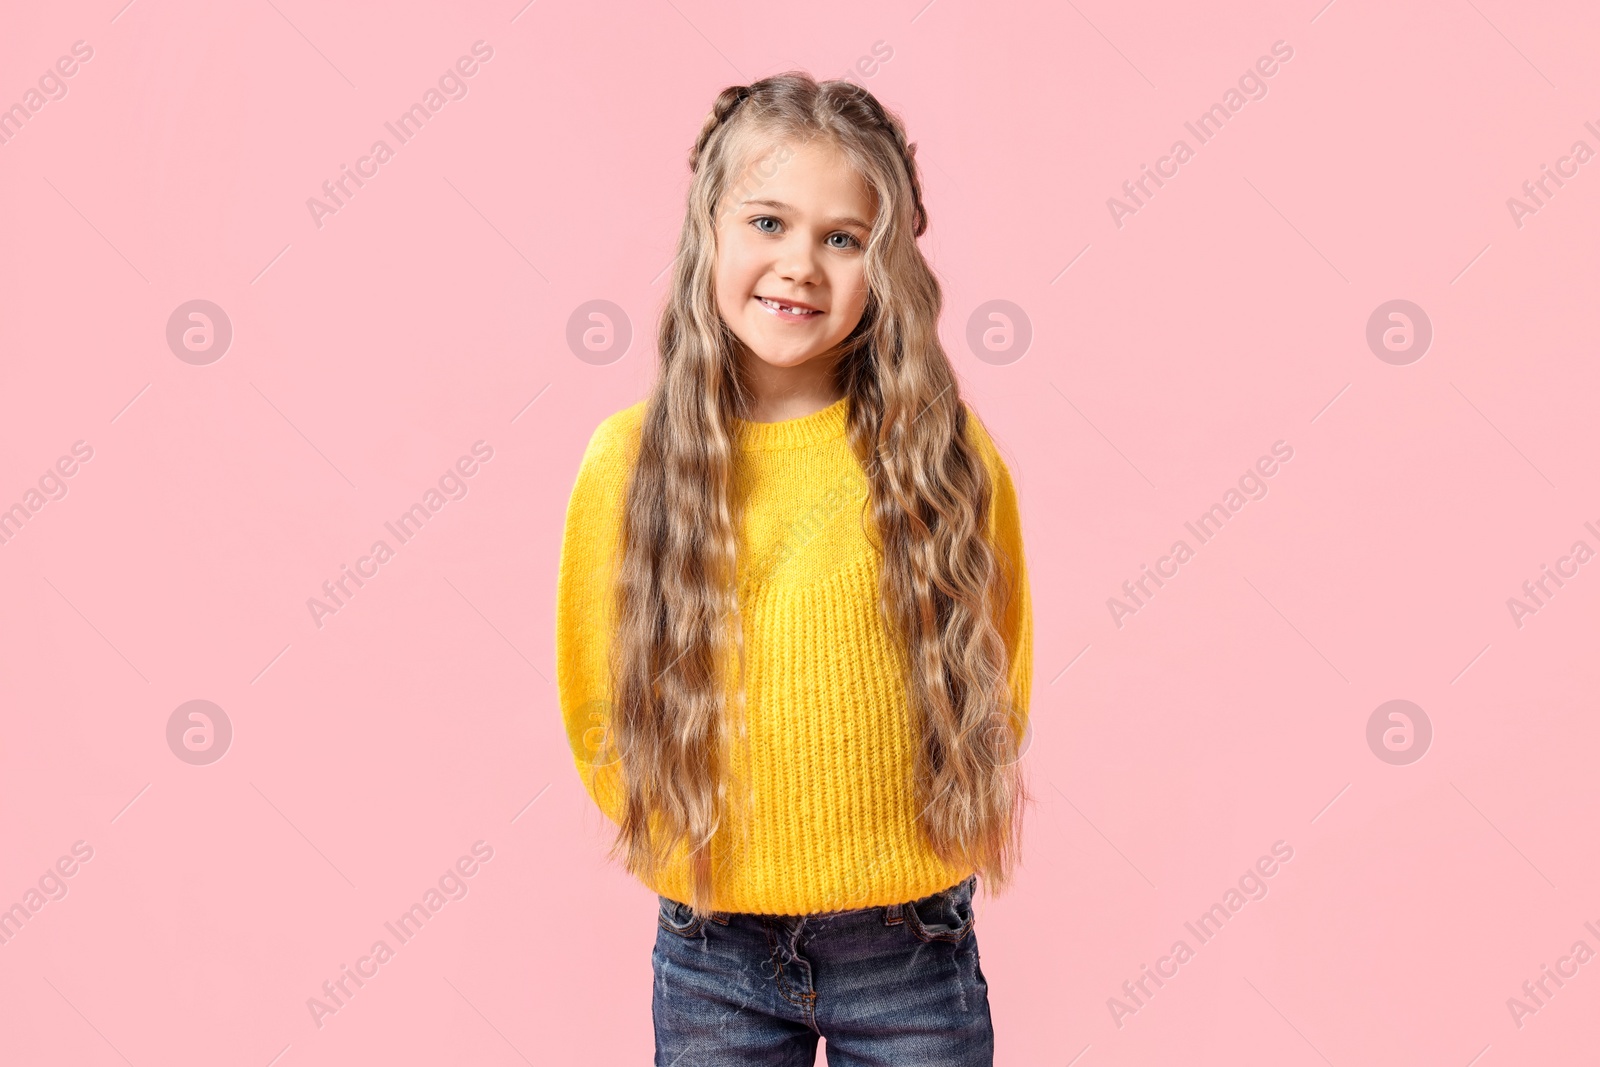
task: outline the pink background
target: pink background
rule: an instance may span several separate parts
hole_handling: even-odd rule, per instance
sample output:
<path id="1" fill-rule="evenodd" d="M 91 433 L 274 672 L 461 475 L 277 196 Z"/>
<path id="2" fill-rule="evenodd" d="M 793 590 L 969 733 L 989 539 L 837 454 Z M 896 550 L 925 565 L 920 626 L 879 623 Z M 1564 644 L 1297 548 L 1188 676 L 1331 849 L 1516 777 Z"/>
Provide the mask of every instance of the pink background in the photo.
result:
<path id="1" fill-rule="evenodd" d="M 0 507 L 18 503 L 78 440 L 94 453 L 0 550 L 3 627 L 0 906 L 17 901 L 80 839 L 94 854 L 0 951 L 0 1062 L 19 1064 L 649 1063 L 654 895 L 602 859 L 607 836 L 570 763 L 553 686 L 553 595 L 562 516 L 581 451 L 598 420 L 642 397 L 654 373 L 654 326 L 682 215 L 687 152 L 717 90 L 797 66 L 829 78 L 886 49 L 856 77 L 905 117 L 923 165 L 932 227 L 921 243 L 946 285 L 945 341 L 970 401 L 993 429 L 1019 483 L 1038 616 L 1026 865 L 1015 891 L 976 903 L 1001 1064 L 1568 1064 L 1595 1057 L 1600 961 L 1591 960 L 1519 1028 L 1505 1002 L 1600 924 L 1595 707 L 1600 562 L 1590 561 L 1519 628 L 1505 602 L 1600 524 L 1594 304 L 1600 161 L 1591 161 L 1519 227 L 1506 202 L 1600 125 L 1595 12 L 1577 3 L 1134 5 L 847 4 L 411 4 L 110 2 L 9 6 L 0 38 L 0 106 L 16 102 L 80 39 L 94 54 L 0 149 Z M 305 1005 L 478 840 L 494 851 L 454 899 L 319 1029 Z M 356 159 L 478 39 L 494 57 L 320 229 L 305 203 Z M 478 442 L 494 457 L 320 629 L 307 605 Z M 1395 766 L 1367 746 L 1367 719 L 1392 698 L 1419 704 L 1434 729 L 1424 758 Z M 1396 366 L 1367 346 L 1367 319 L 1392 298 L 1422 307 L 1435 335 L 1422 358 Z M 196 366 L 167 345 L 168 317 L 194 298 L 221 306 L 234 332 L 223 358 Z M 223 708 L 234 734 L 222 760 L 191 766 L 167 742 L 173 710 L 199 698 Z M 1295 853 L 1208 945 L 1184 930 L 1280 839 Z M 1208 545 L 1184 530 L 1280 439 L 1294 454 Z M 1278 40 L 1294 54 L 1207 145 L 1184 130 Z M 578 358 L 568 319 L 592 299 L 620 305 L 634 334 L 627 352 Z M 988 300 L 1012 301 L 1032 325 L 1031 346 L 979 359 L 967 323 Z M 1106 602 L 1183 536 L 1196 555 L 1120 628 Z M 1105 203 L 1182 136 L 1196 154 L 1119 228 Z M 1119 1028 L 1106 1002 L 1181 937 L 1196 955 Z"/>

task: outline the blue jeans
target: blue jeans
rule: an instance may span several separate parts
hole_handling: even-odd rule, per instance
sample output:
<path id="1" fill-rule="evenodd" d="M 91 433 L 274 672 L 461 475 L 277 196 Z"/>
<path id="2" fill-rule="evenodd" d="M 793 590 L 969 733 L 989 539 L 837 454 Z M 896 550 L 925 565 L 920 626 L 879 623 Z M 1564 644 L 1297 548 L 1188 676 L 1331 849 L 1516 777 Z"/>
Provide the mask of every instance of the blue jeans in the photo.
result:
<path id="1" fill-rule="evenodd" d="M 986 981 L 980 967 L 972 904 L 975 874 L 953 887 L 908 903 L 798 916 L 719 912 L 696 919 L 687 905 L 662 896 L 655 949 L 652 1009 L 658 1067 L 812 1067 L 819 1037 L 825 1038 L 828 1067 L 993 1067 L 993 1037 Z"/>

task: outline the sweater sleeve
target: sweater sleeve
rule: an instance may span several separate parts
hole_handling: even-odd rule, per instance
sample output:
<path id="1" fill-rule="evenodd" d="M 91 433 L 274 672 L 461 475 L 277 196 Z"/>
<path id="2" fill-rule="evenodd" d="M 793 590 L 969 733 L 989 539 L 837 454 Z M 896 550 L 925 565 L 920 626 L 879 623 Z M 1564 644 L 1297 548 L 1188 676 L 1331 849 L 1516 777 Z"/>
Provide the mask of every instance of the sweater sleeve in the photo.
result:
<path id="1" fill-rule="evenodd" d="M 566 511 L 557 582 L 555 638 L 558 700 L 573 762 L 591 799 L 614 824 L 620 821 L 621 779 L 612 724 L 611 684 L 607 654 L 614 613 L 612 598 L 624 498 L 631 459 L 628 444 L 629 412 L 620 412 L 605 419 L 593 433 L 582 458 Z"/>
<path id="2" fill-rule="evenodd" d="M 1023 543 L 1020 511 L 1016 489 L 1009 470 L 988 432 L 969 407 L 967 421 L 970 436 L 984 460 L 991 478 L 993 493 L 988 529 L 992 542 L 1010 563 L 1013 579 L 1000 617 L 997 623 L 1010 657 L 1009 683 L 1019 739 L 1024 736 L 1030 710 L 1033 667 L 1032 599 Z"/>

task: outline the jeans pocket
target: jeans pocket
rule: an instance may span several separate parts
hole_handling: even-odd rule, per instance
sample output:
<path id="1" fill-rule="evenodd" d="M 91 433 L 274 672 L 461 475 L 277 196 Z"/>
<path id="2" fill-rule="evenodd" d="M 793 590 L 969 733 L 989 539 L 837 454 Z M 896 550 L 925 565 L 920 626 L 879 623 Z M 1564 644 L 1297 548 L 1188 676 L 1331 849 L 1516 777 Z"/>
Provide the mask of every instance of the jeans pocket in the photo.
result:
<path id="1" fill-rule="evenodd" d="M 954 886 L 907 904 L 904 910 L 911 930 L 920 941 L 944 941 L 959 944 L 969 936 L 975 924 L 975 914 L 972 904 L 973 876 Z"/>
<path id="2" fill-rule="evenodd" d="M 704 927 L 707 917 L 694 915 L 690 905 L 662 896 L 657 896 L 660 902 L 658 923 L 661 928 L 680 937 L 691 938 L 698 934 Z"/>

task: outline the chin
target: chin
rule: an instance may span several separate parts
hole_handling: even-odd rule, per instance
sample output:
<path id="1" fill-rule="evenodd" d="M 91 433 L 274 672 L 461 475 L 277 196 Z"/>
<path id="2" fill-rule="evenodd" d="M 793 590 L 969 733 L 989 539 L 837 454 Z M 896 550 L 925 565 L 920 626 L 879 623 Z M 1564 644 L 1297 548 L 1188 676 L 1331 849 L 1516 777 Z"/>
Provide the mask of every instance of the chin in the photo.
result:
<path id="1" fill-rule="evenodd" d="M 753 354 L 762 362 L 773 367 L 790 368 L 802 365 L 820 353 L 809 353 L 797 354 L 762 352 L 752 349 Z"/>

